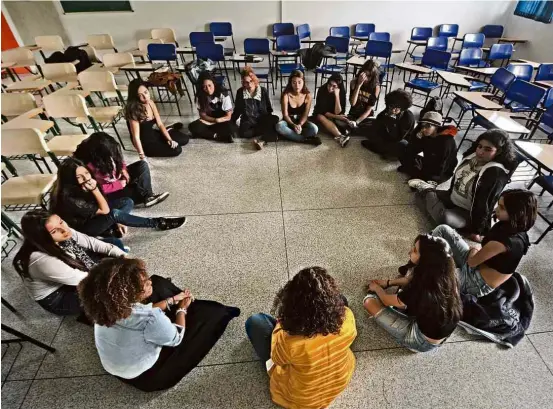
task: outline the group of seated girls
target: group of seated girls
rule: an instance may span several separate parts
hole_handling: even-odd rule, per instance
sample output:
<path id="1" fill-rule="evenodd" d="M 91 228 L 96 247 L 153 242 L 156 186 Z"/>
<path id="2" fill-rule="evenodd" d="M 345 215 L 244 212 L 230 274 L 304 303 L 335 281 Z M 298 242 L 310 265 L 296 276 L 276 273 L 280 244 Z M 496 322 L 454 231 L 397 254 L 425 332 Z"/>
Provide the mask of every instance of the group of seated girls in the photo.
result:
<path id="1" fill-rule="evenodd" d="M 350 112 L 345 116 L 346 100 L 346 88 L 341 74 L 332 74 L 326 83 L 319 88 L 316 100 L 313 117 L 309 117 L 314 99 L 306 84 L 303 71 L 292 71 L 281 97 L 282 121 L 274 114 L 269 94 L 266 88 L 259 84 L 259 80 L 251 67 L 246 67 L 241 73 L 242 87 L 237 90 L 234 106 L 228 91 L 208 72 L 202 73 L 198 79 L 196 100 L 199 118 L 188 125 L 191 137 L 229 143 L 233 142 L 234 137 L 251 138 L 257 149 L 262 149 L 265 143 L 275 141 L 280 137 L 293 141 L 320 146 L 321 141 L 317 134 L 320 127 L 334 137 L 343 148 L 347 145 L 351 134 L 365 135 L 372 123 L 371 119 L 380 91 L 379 78 L 381 74 L 376 62 L 369 60 L 362 67 L 358 75 L 350 82 Z M 169 157 L 179 155 L 189 140 L 189 136 L 182 132 L 183 124 L 178 123 L 165 127 L 161 120 L 155 103 L 151 100 L 146 83 L 136 78 L 129 84 L 127 104 L 125 114 L 133 143 L 141 159 L 148 157 Z"/>

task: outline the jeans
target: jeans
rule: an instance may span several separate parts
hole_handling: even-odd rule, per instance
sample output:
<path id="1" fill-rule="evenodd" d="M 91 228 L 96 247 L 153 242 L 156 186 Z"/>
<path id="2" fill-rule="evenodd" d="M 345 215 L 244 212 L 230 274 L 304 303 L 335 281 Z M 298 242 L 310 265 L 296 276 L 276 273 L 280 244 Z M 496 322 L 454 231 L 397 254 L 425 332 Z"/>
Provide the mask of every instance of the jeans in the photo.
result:
<path id="1" fill-rule="evenodd" d="M 398 343 L 414 352 L 428 352 L 437 349 L 440 345 L 429 342 L 420 330 L 415 318 L 410 317 L 391 307 L 385 307 L 374 316 L 376 323 L 393 337 Z"/>
<path id="2" fill-rule="evenodd" d="M 292 141 L 299 142 L 304 142 L 306 139 L 313 138 L 317 135 L 318 131 L 318 127 L 313 122 L 308 121 L 303 124 L 301 134 L 296 133 L 286 121 L 282 120 L 277 123 L 276 128 L 277 133 L 287 139 Z"/>
<path id="3" fill-rule="evenodd" d="M 428 213 L 438 225 L 445 224 L 456 229 L 461 229 L 466 227 L 470 221 L 470 211 L 456 206 L 452 204 L 449 198 L 449 192 L 444 190 L 426 190 L 422 198 L 421 207 L 428 212 Z"/>
<path id="4" fill-rule="evenodd" d="M 149 197 L 153 196 L 153 194 L 149 164 L 144 160 L 140 160 L 127 166 L 127 170 L 130 177 L 130 183 L 120 190 L 106 195 L 108 202 L 113 202 L 117 199 L 129 197 L 136 203 L 143 203 Z"/>
<path id="5" fill-rule="evenodd" d="M 62 316 L 81 314 L 82 310 L 76 286 L 64 285 L 57 290 L 43 299 L 37 301 L 39 305 L 46 310 L 54 314 Z"/>
<path id="6" fill-rule="evenodd" d="M 100 240 L 107 243 L 111 244 L 117 247 L 123 251 L 127 253 L 129 252 L 125 249 L 125 247 L 123 242 L 120 238 L 114 237 L 101 237 Z"/>
<path id="7" fill-rule="evenodd" d="M 264 367 L 266 361 L 270 359 L 271 351 L 271 343 L 272 333 L 276 325 L 276 319 L 270 315 L 261 313 L 250 316 L 247 320 L 245 324 L 246 333 L 254 349 L 261 360 Z"/>
<path id="8" fill-rule="evenodd" d="M 470 267 L 467 262 L 470 249 L 469 245 L 463 239 L 454 229 L 447 225 L 440 225 L 432 231 L 432 235 L 442 238 L 447 241 L 451 250 L 453 258 L 458 269 L 457 271 L 458 275 L 461 293 L 470 294 L 476 297 L 481 297 L 491 293 L 494 289 L 487 284 L 482 277 L 478 267 Z"/>
<path id="9" fill-rule="evenodd" d="M 144 227 L 157 228 L 157 221 L 153 218 L 146 218 L 133 215 L 130 214 L 134 206 L 133 200 L 127 197 L 125 197 L 111 201 L 110 205 L 111 211 L 106 215 L 98 215 L 90 219 L 76 230 L 91 236 L 100 236 L 105 234 L 116 224 L 120 224 L 132 227 Z"/>

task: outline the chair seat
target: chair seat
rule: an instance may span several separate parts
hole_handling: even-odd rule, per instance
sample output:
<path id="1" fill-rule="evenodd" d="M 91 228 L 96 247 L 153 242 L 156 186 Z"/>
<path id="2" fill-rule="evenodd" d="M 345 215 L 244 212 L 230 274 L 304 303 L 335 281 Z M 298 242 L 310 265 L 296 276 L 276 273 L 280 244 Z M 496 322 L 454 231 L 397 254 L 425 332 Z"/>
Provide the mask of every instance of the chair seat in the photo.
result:
<path id="1" fill-rule="evenodd" d="M 315 71 L 317 73 L 328 74 L 339 73 L 343 73 L 345 66 L 341 65 L 323 65 L 321 66 L 316 68 Z"/>
<path id="2" fill-rule="evenodd" d="M 290 73 L 295 70 L 305 71 L 304 70 L 304 68 L 302 64 L 301 64 L 295 63 L 297 64 L 279 64 L 278 67 L 280 72 L 283 73 Z"/>
<path id="3" fill-rule="evenodd" d="M 253 70 L 255 74 L 258 78 L 268 78 L 268 77 L 270 74 L 270 72 L 268 68 L 254 68 Z"/>
<path id="4" fill-rule="evenodd" d="M 2 195 L 1 202 L 2 206 L 15 205 L 40 205 L 42 197 L 51 189 L 56 179 L 56 175 L 46 174 L 36 174 L 10 178 L 2 184 Z"/>
<path id="5" fill-rule="evenodd" d="M 465 111 L 473 108 L 472 104 L 460 98 L 455 98 L 454 101 L 457 105 L 459 105 L 463 112 L 464 111 Z"/>
<path id="6" fill-rule="evenodd" d="M 78 83 L 78 78 L 76 74 L 70 74 L 66 75 L 62 75 L 49 78 L 49 80 L 55 83 L 67 83 L 74 82 Z"/>
<path id="7" fill-rule="evenodd" d="M 123 107 L 117 106 L 112 106 L 108 107 L 96 107 L 88 108 L 90 114 L 97 122 L 102 123 L 110 123 L 114 121 L 117 116 L 121 113 Z M 79 117 L 74 120 L 78 123 L 87 123 L 89 122 L 88 118 L 83 117 Z"/>
<path id="8" fill-rule="evenodd" d="M 553 194 L 553 175 L 541 175 L 536 178 L 535 183 L 550 193 Z"/>
<path id="9" fill-rule="evenodd" d="M 488 85 L 484 83 L 476 81 L 470 81 L 471 85 L 471 86 L 469 89 L 469 91 L 474 91 L 481 90 L 487 88 Z"/>
<path id="10" fill-rule="evenodd" d="M 528 112 L 533 110 L 532 108 L 512 100 L 506 99 L 504 102 L 505 106 L 508 106 L 512 112 Z"/>
<path id="11" fill-rule="evenodd" d="M 420 55 L 411 55 L 411 58 L 416 61 L 422 60 L 422 57 L 424 56 Z"/>
<path id="12" fill-rule="evenodd" d="M 232 48 L 224 48 L 224 55 L 227 56 L 232 56 L 235 52 L 236 51 Z"/>
<path id="13" fill-rule="evenodd" d="M 56 136 L 46 143 L 48 147 L 56 156 L 71 156 L 75 151 L 78 145 L 83 141 L 88 138 L 89 135 L 79 134 L 77 135 L 62 135 Z"/>
<path id="14" fill-rule="evenodd" d="M 103 97 L 103 98 L 108 99 L 117 98 L 118 96 L 117 92 L 113 91 L 106 91 L 108 92 L 103 92 L 101 93 Z M 128 91 L 126 90 L 120 89 L 120 93 L 123 98 L 126 99 L 127 99 L 128 95 Z"/>
<path id="15" fill-rule="evenodd" d="M 419 78 L 415 78 L 415 79 L 410 80 L 406 85 L 412 88 L 419 89 L 417 90 L 425 91 L 429 92 L 435 89 L 440 87 L 440 84 L 437 83 L 426 79 Z"/>

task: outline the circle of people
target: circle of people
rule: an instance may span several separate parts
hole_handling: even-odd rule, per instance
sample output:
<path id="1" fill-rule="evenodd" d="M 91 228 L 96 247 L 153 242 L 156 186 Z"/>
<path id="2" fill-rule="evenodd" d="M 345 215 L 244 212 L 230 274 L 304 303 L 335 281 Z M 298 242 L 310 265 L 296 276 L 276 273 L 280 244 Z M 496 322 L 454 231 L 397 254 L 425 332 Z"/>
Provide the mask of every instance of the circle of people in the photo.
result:
<path id="1" fill-rule="evenodd" d="M 309 116 L 313 99 L 301 71 L 292 72 L 281 98 L 282 121 L 274 114 L 267 89 L 263 87 L 250 67 L 241 72 L 242 86 L 237 92 L 234 107 L 228 92 L 207 72 L 199 77 L 196 101 L 200 117 L 188 125 L 191 137 L 231 143 L 235 136 L 252 139 L 257 149 L 280 138 L 319 146 L 318 128 L 331 135 L 344 148 L 353 134 L 367 136 L 362 145 L 388 159 L 400 159 L 399 171 L 410 175 L 409 186 L 417 192 L 417 202 L 438 225 L 433 231 L 416 237 L 410 250 L 408 263 L 398 269 L 398 278 L 371 280 L 363 305 L 369 316 L 402 346 L 416 352 L 434 352 L 446 341 L 462 317 L 461 293 L 483 298 L 508 280 L 529 248 L 528 230 L 534 225 L 537 209 L 536 197 L 529 191 L 517 189 L 503 191 L 517 164 L 512 143 L 504 132 L 490 129 L 480 135 L 457 164 L 454 126 L 443 126 L 440 112 L 425 111 L 416 125 L 409 94 L 398 88 L 385 96 L 386 108 L 374 119 L 374 107 L 380 92 L 378 67 L 369 60 L 350 83 L 350 112 L 345 116 L 346 87 L 342 76 L 334 73 L 318 90 L 313 116 Z M 190 290 L 178 288 L 170 279 L 150 274 L 142 260 L 128 257 L 129 248 L 121 241 L 129 226 L 165 230 L 179 228 L 187 222 L 185 217 L 141 217 L 131 214 L 134 204 L 150 207 L 167 199 L 169 192 L 157 193 L 153 190 L 147 158 L 178 156 L 189 139 L 180 123 L 165 127 L 145 83 L 138 78 L 130 83 L 125 117 L 140 160 L 127 166 L 118 143 L 110 135 L 100 132 L 90 135 L 60 167 L 49 210 L 34 210 L 25 214 L 21 222 L 25 240 L 13 263 L 34 300 L 43 308 L 56 315 L 76 315 L 79 321 L 94 325 L 95 342 L 103 368 L 109 373 L 143 391 L 163 390 L 174 386 L 203 359 L 224 332 L 229 322 L 240 314 L 240 309 L 207 300 L 195 300 Z M 246 319 L 246 333 L 268 373 L 272 400 L 285 408 L 326 408 L 346 387 L 354 372 L 355 358 L 350 348 L 357 334 L 354 316 L 335 279 L 324 269 L 316 266 L 299 271 L 276 295 L 272 315 L 260 313 Z M 449 190 L 436 190 L 437 185 L 453 178 Z M 460 236 L 459 232 L 482 246 L 472 247 Z"/>

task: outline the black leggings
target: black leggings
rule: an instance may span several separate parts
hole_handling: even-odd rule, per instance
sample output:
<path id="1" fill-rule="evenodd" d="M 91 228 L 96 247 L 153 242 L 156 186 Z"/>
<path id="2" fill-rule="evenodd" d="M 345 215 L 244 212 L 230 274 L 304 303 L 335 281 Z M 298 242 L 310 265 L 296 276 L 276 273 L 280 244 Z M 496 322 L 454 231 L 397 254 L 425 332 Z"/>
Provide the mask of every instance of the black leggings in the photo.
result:
<path id="1" fill-rule="evenodd" d="M 51 294 L 41 300 L 37 300 L 38 304 L 47 311 L 60 316 L 77 315 L 81 313 L 82 309 L 80 303 L 76 286 L 64 285 Z"/>
<path id="2" fill-rule="evenodd" d="M 258 139 L 267 142 L 274 142 L 279 138 L 275 128 L 276 125 L 279 121 L 279 117 L 275 115 L 270 114 L 259 117 L 255 123 L 253 122 L 241 120 L 239 130 L 239 136 L 242 138 L 247 138 L 258 137 Z"/>
<path id="3" fill-rule="evenodd" d="M 235 128 L 234 124 L 230 121 L 215 123 L 211 125 L 207 125 L 199 119 L 194 121 L 189 124 L 188 128 L 193 138 L 198 138 L 210 140 L 214 140 L 220 142 L 224 142 L 228 143 L 233 142 L 232 137 Z"/>
<path id="4" fill-rule="evenodd" d="M 125 382 L 145 392 L 168 389 L 175 385 L 195 367 L 199 364 L 223 334 L 229 322 L 240 314 L 240 309 L 232 307 L 228 307 L 214 301 L 196 300 L 189 306 L 186 318 L 186 328 L 182 342 L 176 347 L 162 347 L 159 357 L 154 365 L 137 377 L 130 379 L 118 378 Z M 151 277 L 153 290 L 153 294 L 145 303 L 151 302 L 155 303 L 179 293 L 182 291 L 168 280 L 162 277 L 155 275 Z M 167 313 L 168 317 L 174 320 L 175 306 L 172 313 Z"/>

